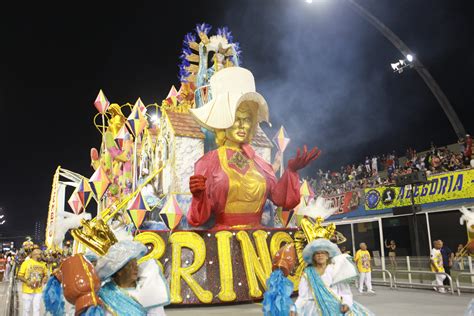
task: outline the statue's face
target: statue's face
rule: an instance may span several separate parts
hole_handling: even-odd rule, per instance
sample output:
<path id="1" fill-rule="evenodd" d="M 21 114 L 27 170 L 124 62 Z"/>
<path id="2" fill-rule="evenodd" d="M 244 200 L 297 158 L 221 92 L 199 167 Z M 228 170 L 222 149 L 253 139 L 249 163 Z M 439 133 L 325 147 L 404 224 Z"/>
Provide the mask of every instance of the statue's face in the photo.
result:
<path id="1" fill-rule="evenodd" d="M 240 144 L 245 143 L 249 143 L 251 139 L 251 133 L 253 118 L 253 114 L 251 110 L 248 105 L 244 104 L 239 107 L 236 113 L 235 121 L 233 125 L 225 131 L 227 139 L 235 143 Z"/>
<path id="2" fill-rule="evenodd" d="M 225 55 L 220 53 L 216 53 L 217 62 L 221 64 L 224 62 L 225 56 Z"/>

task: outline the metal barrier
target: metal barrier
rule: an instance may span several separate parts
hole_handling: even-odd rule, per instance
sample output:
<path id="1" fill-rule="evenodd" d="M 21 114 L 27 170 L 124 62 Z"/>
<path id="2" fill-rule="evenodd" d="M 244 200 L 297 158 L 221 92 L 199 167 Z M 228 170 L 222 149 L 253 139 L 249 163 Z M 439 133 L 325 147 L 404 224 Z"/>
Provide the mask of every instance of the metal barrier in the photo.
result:
<path id="1" fill-rule="evenodd" d="M 16 279 L 15 275 L 16 265 L 15 263 L 11 268 L 9 276 L 9 283 L 6 294 L 5 309 L 5 311 L 4 316 L 14 316 L 18 314 L 17 311 L 17 306 L 16 308 L 18 301 L 17 302 L 16 283 Z"/>
<path id="2" fill-rule="evenodd" d="M 425 274 L 432 275 L 437 276 L 435 275 L 441 274 L 445 275 L 447 279 L 448 277 L 449 283 L 449 290 L 454 296 L 454 290 L 451 276 L 448 274 L 444 272 L 419 271 L 415 270 L 399 270 L 395 271 L 394 281 L 395 285 L 406 285 L 411 286 L 430 287 L 443 288 L 446 286 L 444 285 L 431 284 L 421 283 L 416 283 L 411 281 L 411 274 Z M 398 282 L 396 277 L 398 273 L 407 274 L 408 274 L 410 282 Z"/>
<path id="3" fill-rule="evenodd" d="M 394 283 L 392 274 L 389 270 L 383 269 L 372 269 L 372 272 L 378 272 L 385 273 L 387 274 L 389 278 L 389 282 L 390 288 L 396 288 L 396 284 Z M 376 284 L 379 283 L 384 285 L 387 282 L 385 281 L 374 281 L 373 279 L 372 283 Z"/>
<path id="4" fill-rule="evenodd" d="M 474 285 L 468 286 L 469 285 L 461 286 L 459 280 L 461 276 L 469 276 L 473 277 L 474 275 L 474 273 L 470 273 L 464 272 L 465 273 L 461 273 L 457 274 L 456 279 L 456 286 L 458 295 L 461 295 L 461 289 L 467 289 L 474 290 Z"/>

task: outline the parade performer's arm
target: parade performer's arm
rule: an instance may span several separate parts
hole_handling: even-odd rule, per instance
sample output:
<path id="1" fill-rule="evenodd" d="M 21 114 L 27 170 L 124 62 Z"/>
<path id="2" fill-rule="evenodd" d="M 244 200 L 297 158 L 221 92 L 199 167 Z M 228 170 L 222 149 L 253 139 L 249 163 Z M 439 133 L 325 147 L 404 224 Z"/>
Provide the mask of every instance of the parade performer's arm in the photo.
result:
<path id="1" fill-rule="evenodd" d="M 25 276 L 28 264 L 29 263 L 25 260 L 21 265 L 19 271 L 17 275 L 17 278 L 22 282 L 31 287 L 32 287 L 32 285 L 26 278 L 26 276 Z"/>
<path id="2" fill-rule="evenodd" d="M 300 202 L 300 187 L 298 170 L 302 169 L 316 159 L 317 159 L 321 152 L 317 147 L 308 152 L 306 144 L 302 153 L 298 147 L 296 157 L 289 160 L 287 169 L 282 176 L 279 181 L 272 186 L 270 194 L 271 195 L 271 199 L 277 206 L 281 206 L 288 209 L 291 209 L 297 206 Z"/>
<path id="3" fill-rule="evenodd" d="M 353 296 L 350 287 L 351 286 L 347 283 L 342 282 L 335 285 L 337 294 L 340 296 L 341 300 L 341 305 L 345 305 L 351 308 L 353 304 Z"/>
<path id="4" fill-rule="evenodd" d="M 360 258 L 360 250 L 357 250 L 355 255 L 354 257 L 354 261 L 357 265 Z"/>
<path id="5" fill-rule="evenodd" d="M 190 190 L 193 196 L 190 208 L 187 214 L 188 223 L 193 226 L 199 226 L 205 223 L 209 218 L 211 214 L 211 202 L 208 195 L 209 191 L 207 188 L 207 178 L 212 177 L 212 173 L 219 161 L 216 152 L 210 152 L 196 162 L 195 169 L 195 175 L 191 176 L 189 182 Z"/>

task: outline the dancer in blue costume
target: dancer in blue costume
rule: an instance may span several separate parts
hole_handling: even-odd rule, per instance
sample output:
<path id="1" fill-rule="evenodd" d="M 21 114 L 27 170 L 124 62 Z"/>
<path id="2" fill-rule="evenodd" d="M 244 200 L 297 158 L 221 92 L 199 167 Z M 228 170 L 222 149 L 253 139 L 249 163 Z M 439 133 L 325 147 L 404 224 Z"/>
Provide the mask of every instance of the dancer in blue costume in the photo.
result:
<path id="1" fill-rule="evenodd" d="M 152 259 L 146 261 L 138 265 L 137 261 L 147 253 L 147 248 L 141 243 L 133 241 L 123 240 L 111 246 L 106 255 L 98 259 L 96 266 L 96 270 L 99 277 L 104 282 L 99 292 L 99 296 L 105 305 L 107 310 L 107 315 L 130 316 L 161 315 L 165 315 L 163 306 L 169 304 L 170 300 L 169 290 L 166 282 L 157 263 Z"/>
<path id="2" fill-rule="evenodd" d="M 296 264 L 296 254 L 294 244 L 287 244 L 280 249 L 274 256 L 272 267 L 273 271 L 268 279 L 266 283 L 267 287 L 267 290 L 264 295 L 263 306 L 263 310 L 264 316 L 288 316 L 291 310 L 294 306 L 291 296 L 293 292 L 294 286 L 292 282 L 287 278 L 289 274 L 293 272 Z"/>
<path id="3" fill-rule="evenodd" d="M 357 270 L 350 257 L 346 254 L 341 254 L 340 250 L 335 244 L 324 238 L 311 241 L 305 248 L 303 252 L 303 258 L 308 265 L 305 269 L 300 282 L 299 289 L 299 296 L 295 303 L 296 309 L 296 315 L 301 316 L 320 315 L 324 316 L 347 315 L 374 315 L 368 309 L 354 301 L 349 284 L 357 275 Z"/>

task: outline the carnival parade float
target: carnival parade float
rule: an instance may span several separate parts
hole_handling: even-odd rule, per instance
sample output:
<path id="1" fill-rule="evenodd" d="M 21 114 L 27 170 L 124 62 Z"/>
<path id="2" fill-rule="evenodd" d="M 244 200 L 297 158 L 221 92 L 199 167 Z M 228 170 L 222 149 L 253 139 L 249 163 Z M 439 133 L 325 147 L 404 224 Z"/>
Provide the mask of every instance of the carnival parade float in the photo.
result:
<path id="1" fill-rule="evenodd" d="M 53 179 L 46 234 L 46 244 L 51 249 L 60 249 L 65 234 L 68 230 L 74 238 L 74 253 L 92 253 L 103 257 L 113 245 L 122 240 L 135 240 L 147 246 L 147 253 L 138 260 L 139 264 L 153 258 L 162 270 L 168 286 L 171 304 L 215 304 L 250 301 L 262 298 L 266 288 L 266 281 L 272 272 L 272 259 L 284 244 L 295 244 L 297 256 L 296 270 L 289 276 L 296 290 L 305 265 L 302 255 L 303 247 L 317 237 L 343 239 L 333 225 L 323 226 L 322 221 L 334 211 L 326 202 L 317 200 L 306 182 L 300 181 L 298 171 L 307 166 L 319 156 L 320 150 L 297 149 L 285 169 L 280 162 L 289 139 L 282 127 L 272 142 L 258 124 L 269 121 L 270 108 L 262 95 L 257 92 L 253 75 L 249 70 L 241 67 L 239 46 L 227 28 L 221 28 L 211 37 L 209 24 L 198 24 L 194 32 L 185 35 L 179 69 L 180 88 L 172 87 L 163 102 L 146 105 L 139 99 L 133 104 L 110 103 L 101 90 L 94 103 L 98 111 L 93 121 L 101 137 L 100 149 L 91 148 L 91 175 L 81 175 L 58 166 Z M 277 152 L 272 162 L 272 150 Z"/>

